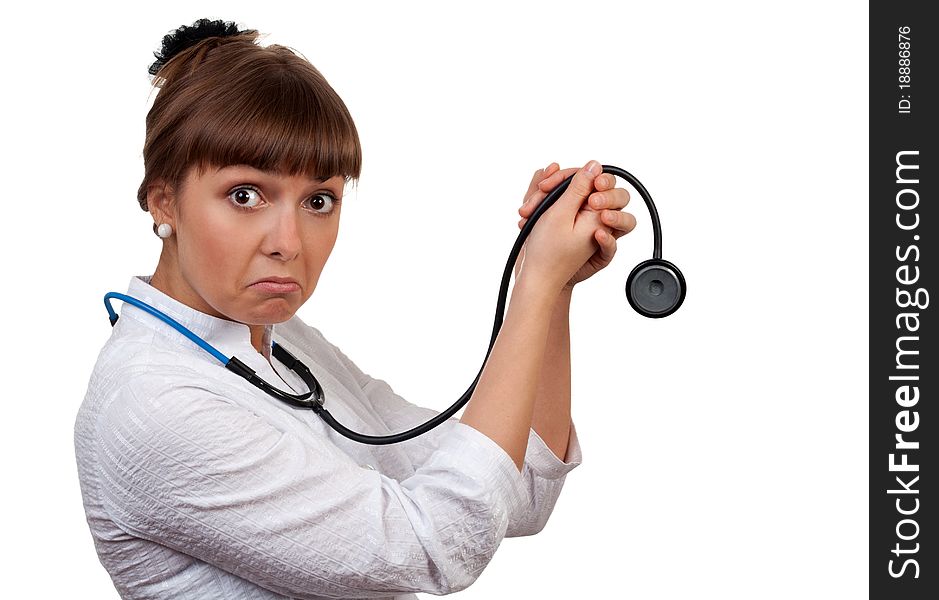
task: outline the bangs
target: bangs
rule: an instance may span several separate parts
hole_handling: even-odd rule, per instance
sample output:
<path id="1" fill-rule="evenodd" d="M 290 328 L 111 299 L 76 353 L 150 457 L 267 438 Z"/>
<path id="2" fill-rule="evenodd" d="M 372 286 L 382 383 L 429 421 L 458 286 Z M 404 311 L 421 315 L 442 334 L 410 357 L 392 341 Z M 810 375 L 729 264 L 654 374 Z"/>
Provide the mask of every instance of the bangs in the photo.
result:
<path id="1" fill-rule="evenodd" d="M 323 180 L 340 175 L 346 180 L 359 178 L 361 167 L 361 152 L 355 126 L 344 104 L 329 87 L 329 93 L 309 88 L 309 81 L 296 77 L 288 71 L 276 68 L 235 77 L 231 84 L 212 90 L 211 97 L 193 107 L 189 121 L 181 130 L 189 133 L 182 141 L 179 156 L 187 157 L 186 164 L 195 165 L 202 173 L 211 166 L 247 165 L 262 170 Z"/>
<path id="2" fill-rule="evenodd" d="M 322 75 L 311 63 L 288 47 L 275 44 L 265 47 L 257 46 L 253 34 L 222 39 L 208 39 L 166 63 L 159 71 L 153 83 L 160 91 L 146 118 L 147 134 L 143 152 L 145 171 L 137 196 L 140 209 L 148 211 L 148 191 L 153 185 L 168 184 L 179 190 L 188 172 L 194 168 L 202 175 L 211 168 L 246 165 L 263 171 L 320 180 L 341 176 L 345 183 L 360 178 L 362 155 L 360 142 L 352 117 L 343 101 Z"/>

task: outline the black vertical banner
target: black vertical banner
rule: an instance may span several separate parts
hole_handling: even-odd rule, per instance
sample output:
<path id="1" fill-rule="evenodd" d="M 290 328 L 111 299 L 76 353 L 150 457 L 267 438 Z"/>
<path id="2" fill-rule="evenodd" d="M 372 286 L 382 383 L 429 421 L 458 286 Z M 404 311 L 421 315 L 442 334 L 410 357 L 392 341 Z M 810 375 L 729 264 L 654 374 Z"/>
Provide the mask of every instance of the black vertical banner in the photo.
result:
<path id="1" fill-rule="evenodd" d="M 939 470 L 936 447 L 939 443 L 939 358 L 935 350 L 939 327 L 933 302 L 939 302 L 939 263 L 936 259 L 939 156 L 936 151 L 935 113 L 939 108 L 935 85 L 939 67 L 936 51 L 939 22 L 927 16 L 927 3 L 874 1 L 871 5 L 869 33 L 870 97 L 870 153 L 869 157 L 870 271 L 870 414 L 869 569 L 871 598 L 920 599 L 939 597 L 939 531 L 939 498 L 935 493 Z"/>

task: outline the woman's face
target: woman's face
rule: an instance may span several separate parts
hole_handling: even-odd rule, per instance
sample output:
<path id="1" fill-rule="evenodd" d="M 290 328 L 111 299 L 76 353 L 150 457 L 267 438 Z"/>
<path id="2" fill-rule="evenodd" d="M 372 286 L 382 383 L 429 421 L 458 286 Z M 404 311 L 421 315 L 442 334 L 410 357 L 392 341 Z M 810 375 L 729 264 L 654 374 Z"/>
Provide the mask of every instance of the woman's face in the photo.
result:
<path id="1" fill-rule="evenodd" d="M 205 313 L 251 325 L 278 323 L 288 320 L 311 295 L 337 238 L 344 180 L 340 175 L 324 181 L 265 172 L 243 164 L 221 168 L 211 167 L 201 176 L 191 168 L 178 195 L 170 199 L 162 196 L 150 206 L 156 222 L 172 224 L 173 234 L 164 241 L 164 250 L 153 278 L 156 285 L 180 301 Z M 290 291 L 273 290 L 252 284 L 270 277 L 290 278 L 297 282 Z"/>

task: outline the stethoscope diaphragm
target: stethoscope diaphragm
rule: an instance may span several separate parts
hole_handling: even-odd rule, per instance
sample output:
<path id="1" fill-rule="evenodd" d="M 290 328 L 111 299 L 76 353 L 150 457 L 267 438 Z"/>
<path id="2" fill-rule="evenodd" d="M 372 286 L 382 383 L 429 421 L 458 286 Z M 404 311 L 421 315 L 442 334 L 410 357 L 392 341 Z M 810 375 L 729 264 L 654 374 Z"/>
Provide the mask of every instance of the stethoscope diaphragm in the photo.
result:
<path id="1" fill-rule="evenodd" d="M 640 263 L 632 270 L 627 279 L 625 289 L 629 305 L 639 313 L 647 317 L 654 318 L 665 317 L 676 311 L 684 300 L 686 287 L 684 278 L 680 270 L 672 263 L 663 259 L 652 258 Z"/>

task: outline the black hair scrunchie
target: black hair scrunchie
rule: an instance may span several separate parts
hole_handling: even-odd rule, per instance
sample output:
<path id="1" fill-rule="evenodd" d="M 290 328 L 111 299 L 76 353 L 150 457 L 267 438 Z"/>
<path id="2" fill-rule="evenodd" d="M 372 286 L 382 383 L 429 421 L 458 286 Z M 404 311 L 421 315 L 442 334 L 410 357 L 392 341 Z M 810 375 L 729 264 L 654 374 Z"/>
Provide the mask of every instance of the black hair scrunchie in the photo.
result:
<path id="1" fill-rule="evenodd" d="M 196 21 L 191 25 L 183 25 L 163 37 L 161 50 L 153 53 L 157 60 L 150 65 L 148 71 L 152 75 L 156 75 L 162 66 L 179 53 L 205 39 L 211 37 L 227 37 L 250 32 L 256 34 L 256 30 L 240 30 L 234 22 L 202 18 Z"/>

